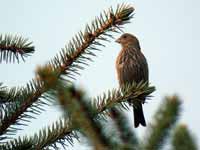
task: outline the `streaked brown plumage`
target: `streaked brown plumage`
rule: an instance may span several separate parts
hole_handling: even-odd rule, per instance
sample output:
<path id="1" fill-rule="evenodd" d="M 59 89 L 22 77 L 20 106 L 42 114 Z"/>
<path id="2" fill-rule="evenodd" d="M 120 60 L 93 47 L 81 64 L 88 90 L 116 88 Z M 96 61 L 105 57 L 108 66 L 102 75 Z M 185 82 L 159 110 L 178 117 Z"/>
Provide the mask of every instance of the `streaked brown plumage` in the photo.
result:
<path id="1" fill-rule="evenodd" d="M 135 36 L 128 33 L 125 33 L 118 39 L 115 41 L 121 44 L 122 48 L 117 58 L 116 62 L 116 66 L 117 74 L 119 82 L 120 87 L 128 83 L 130 84 L 134 82 L 138 83 L 142 81 L 148 81 L 148 65 L 145 57 L 142 53 L 140 47 L 139 41 L 138 40 Z M 138 102 L 137 106 L 135 107 L 133 107 L 134 117 L 134 123 L 135 127 L 138 127 L 139 125 L 140 124 L 144 126 L 146 126 L 146 124 L 143 112 L 142 103 Z M 131 100 L 129 100 L 129 103 L 131 103 Z"/>

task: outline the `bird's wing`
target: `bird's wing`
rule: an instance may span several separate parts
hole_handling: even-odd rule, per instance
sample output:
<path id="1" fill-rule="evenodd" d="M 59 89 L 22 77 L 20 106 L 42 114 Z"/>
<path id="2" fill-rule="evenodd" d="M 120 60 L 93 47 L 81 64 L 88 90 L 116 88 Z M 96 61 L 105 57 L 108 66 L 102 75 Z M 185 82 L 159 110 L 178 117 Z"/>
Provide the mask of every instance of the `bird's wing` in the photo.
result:
<path id="1" fill-rule="evenodd" d="M 149 81 L 149 74 L 148 65 L 147 61 L 145 57 L 142 53 L 139 54 L 141 55 L 139 61 L 138 61 L 140 64 L 141 78 L 140 80 Z"/>
<path id="2" fill-rule="evenodd" d="M 144 81 L 148 81 L 148 65 L 146 59 L 142 53 L 137 51 L 137 54 L 135 51 L 131 50 L 126 50 L 123 55 L 120 55 L 123 57 L 118 58 L 117 63 L 116 61 L 116 66 L 118 77 L 118 78 L 120 85 L 123 85 L 129 83 L 129 84 L 133 82 L 133 81 L 137 83 L 141 82 L 142 80 Z"/>

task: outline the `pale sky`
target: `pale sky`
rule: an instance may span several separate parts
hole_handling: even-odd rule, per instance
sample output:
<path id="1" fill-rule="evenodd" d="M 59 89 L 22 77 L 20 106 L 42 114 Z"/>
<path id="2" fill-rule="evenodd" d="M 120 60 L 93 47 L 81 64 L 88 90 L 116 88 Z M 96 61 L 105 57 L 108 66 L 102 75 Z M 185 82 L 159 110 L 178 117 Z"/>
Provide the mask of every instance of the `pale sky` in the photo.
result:
<path id="1" fill-rule="evenodd" d="M 18 34 L 28 38 L 33 41 L 37 51 L 24 63 L 16 64 L 0 64 L 0 68 L 1 72 L 0 76 L 1 82 L 9 86 L 22 86 L 29 80 L 34 77 L 34 72 L 37 65 L 41 65 L 57 54 L 60 50 L 79 30 L 83 30 L 86 24 L 90 22 L 94 17 L 99 15 L 102 10 L 106 9 L 113 5 L 114 9 L 118 3 L 126 2 L 131 4 L 136 8 L 135 16 L 132 20 L 131 24 L 125 25 L 125 32 L 129 32 L 136 35 L 140 41 L 142 50 L 148 61 L 150 73 L 150 81 L 157 89 L 152 100 L 145 104 L 144 109 L 146 121 L 150 122 L 155 111 L 165 95 L 170 95 L 175 93 L 179 95 L 183 101 L 183 108 L 180 123 L 187 124 L 198 139 L 200 138 L 200 119 L 198 119 L 199 109 L 200 104 L 199 97 L 200 72 L 198 65 L 200 65 L 200 45 L 200 23 L 199 19 L 200 9 L 200 2 L 197 0 L 167 0 L 163 1 L 157 0 L 101 0 L 82 0 L 71 1 L 61 0 L 57 1 L 47 0 L 22 0 L 18 1 L 8 0 L 0 0 L 1 7 L 0 12 L 1 23 L 0 24 L 0 33 Z M 84 71 L 81 71 L 81 76 L 77 76 L 76 84 L 86 90 L 90 96 L 95 96 L 109 89 L 118 87 L 118 83 L 116 79 L 115 64 L 115 60 L 120 50 L 120 46 L 112 40 L 111 43 L 106 43 L 106 47 L 102 48 L 102 52 L 97 52 L 97 56 Z M 30 127 L 25 127 L 23 132 L 26 134 L 30 131 L 36 131 L 57 118 L 60 114 L 58 109 L 49 108 L 36 120 L 32 120 Z M 138 128 L 137 131 L 141 136 L 145 136 L 144 128 Z M 70 149 L 74 149 L 80 148 L 81 144 L 76 142 L 75 146 Z M 132 122 L 132 111 L 128 116 Z M 116 38 L 121 35 L 115 35 Z"/>

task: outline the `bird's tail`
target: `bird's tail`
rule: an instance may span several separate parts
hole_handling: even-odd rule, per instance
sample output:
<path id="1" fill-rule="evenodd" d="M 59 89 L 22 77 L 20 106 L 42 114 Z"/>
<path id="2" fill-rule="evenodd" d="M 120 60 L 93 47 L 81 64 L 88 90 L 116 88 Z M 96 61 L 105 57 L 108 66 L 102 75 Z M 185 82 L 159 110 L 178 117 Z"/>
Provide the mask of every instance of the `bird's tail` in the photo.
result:
<path id="1" fill-rule="evenodd" d="M 136 128 L 139 126 L 140 123 L 142 126 L 146 126 L 146 122 L 144 117 L 142 105 L 140 102 L 137 106 L 138 107 L 134 107 L 133 105 L 134 120 L 135 129 Z"/>

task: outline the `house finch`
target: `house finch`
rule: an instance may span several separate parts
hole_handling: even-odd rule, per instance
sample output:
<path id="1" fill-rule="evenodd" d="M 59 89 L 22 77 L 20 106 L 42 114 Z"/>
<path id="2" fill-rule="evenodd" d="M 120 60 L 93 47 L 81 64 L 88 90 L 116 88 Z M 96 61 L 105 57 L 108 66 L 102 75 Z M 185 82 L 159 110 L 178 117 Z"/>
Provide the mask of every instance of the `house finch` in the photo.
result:
<path id="1" fill-rule="evenodd" d="M 148 83 L 148 65 L 146 59 L 142 53 L 140 47 L 139 41 L 138 40 L 135 36 L 128 33 L 125 33 L 118 39 L 115 41 L 121 44 L 122 48 L 117 58 L 116 63 L 116 69 L 120 87 L 122 87 L 126 84 L 132 84 L 133 82 L 138 83 L 142 81 L 147 81 Z M 141 124 L 141 125 L 146 126 L 145 118 L 143 113 L 142 102 L 136 101 L 135 102 L 133 108 L 134 120 L 134 124 L 136 128 Z M 131 105 L 132 101 L 132 100 L 129 99 L 128 101 Z M 142 99 L 144 103 L 145 98 L 142 98 Z"/>

